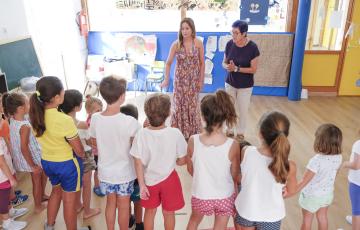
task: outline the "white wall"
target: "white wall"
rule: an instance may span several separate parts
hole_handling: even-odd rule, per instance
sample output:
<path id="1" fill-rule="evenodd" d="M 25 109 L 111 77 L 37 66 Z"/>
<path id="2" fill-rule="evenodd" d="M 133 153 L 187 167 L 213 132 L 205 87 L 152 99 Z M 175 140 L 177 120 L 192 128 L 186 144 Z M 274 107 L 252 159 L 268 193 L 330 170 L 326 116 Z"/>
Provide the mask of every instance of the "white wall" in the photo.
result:
<path id="1" fill-rule="evenodd" d="M 25 10 L 24 7 L 23 0 L 0 0 L 0 43 L 5 43 L 11 41 L 22 39 L 25 37 L 29 37 L 29 32 L 26 20 Z"/>

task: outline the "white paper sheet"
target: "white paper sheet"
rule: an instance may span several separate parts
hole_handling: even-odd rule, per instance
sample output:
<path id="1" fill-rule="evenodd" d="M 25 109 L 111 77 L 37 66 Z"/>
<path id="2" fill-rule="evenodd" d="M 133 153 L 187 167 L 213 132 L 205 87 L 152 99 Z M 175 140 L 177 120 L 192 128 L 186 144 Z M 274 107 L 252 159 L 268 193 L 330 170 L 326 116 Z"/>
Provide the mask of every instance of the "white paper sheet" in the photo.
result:
<path id="1" fill-rule="evenodd" d="M 213 80 L 213 78 L 211 74 L 206 74 L 204 78 L 204 84 L 212 84 Z"/>
<path id="2" fill-rule="evenodd" d="M 205 57 L 206 57 L 212 60 L 215 54 L 213 52 L 207 51 L 206 50 Z"/>
<path id="3" fill-rule="evenodd" d="M 209 52 L 207 51 L 215 52 L 217 49 L 217 36 L 209 36 L 207 40 L 206 47 L 206 51 Z"/>
<path id="4" fill-rule="evenodd" d="M 205 62 L 205 74 L 211 74 L 211 73 L 213 69 L 214 65 L 212 61 L 208 59 L 206 59 Z"/>
<path id="5" fill-rule="evenodd" d="M 226 47 L 227 42 L 231 40 L 232 38 L 232 36 L 230 35 L 226 35 L 224 36 L 220 36 L 219 43 L 219 50 L 220 52 L 224 52 Z"/>

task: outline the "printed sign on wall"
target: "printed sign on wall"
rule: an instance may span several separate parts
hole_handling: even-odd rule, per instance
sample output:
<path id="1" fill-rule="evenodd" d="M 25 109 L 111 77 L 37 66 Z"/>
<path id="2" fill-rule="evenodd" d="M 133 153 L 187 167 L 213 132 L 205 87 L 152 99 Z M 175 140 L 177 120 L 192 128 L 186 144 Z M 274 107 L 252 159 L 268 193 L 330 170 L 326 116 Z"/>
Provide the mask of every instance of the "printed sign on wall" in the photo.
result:
<path id="1" fill-rule="evenodd" d="M 266 25 L 268 20 L 268 16 L 269 0 L 243 0 L 241 1 L 240 12 L 240 19 L 243 20 L 247 20 L 250 26 L 251 25 Z"/>

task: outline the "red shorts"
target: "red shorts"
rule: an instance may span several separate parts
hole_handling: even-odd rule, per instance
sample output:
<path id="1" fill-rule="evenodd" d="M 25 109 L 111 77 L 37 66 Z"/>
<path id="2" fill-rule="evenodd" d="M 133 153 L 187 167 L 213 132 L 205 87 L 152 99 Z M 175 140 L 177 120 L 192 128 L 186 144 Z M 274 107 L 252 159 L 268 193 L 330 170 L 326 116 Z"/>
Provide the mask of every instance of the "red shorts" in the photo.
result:
<path id="1" fill-rule="evenodd" d="M 185 204 L 183 196 L 182 189 L 179 177 L 175 169 L 166 179 L 159 183 L 153 186 L 147 186 L 148 190 L 149 190 L 150 196 L 148 200 L 141 199 L 141 205 L 145 208 L 151 209 L 156 208 L 161 204 L 164 211 L 176 211 L 184 207 Z"/>
<path id="2" fill-rule="evenodd" d="M 191 200 L 192 208 L 193 210 L 198 212 L 203 215 L 209 216 L 214 214 L 217 216 L 234 216 L 235 212 L 235 208 L 234 203 L 236 197 L 235 193 L 230 197 L 222 199 L 209 199 L 207 200 L 203 199 L 199 199 L 193 196 L 192 196 Z"/>

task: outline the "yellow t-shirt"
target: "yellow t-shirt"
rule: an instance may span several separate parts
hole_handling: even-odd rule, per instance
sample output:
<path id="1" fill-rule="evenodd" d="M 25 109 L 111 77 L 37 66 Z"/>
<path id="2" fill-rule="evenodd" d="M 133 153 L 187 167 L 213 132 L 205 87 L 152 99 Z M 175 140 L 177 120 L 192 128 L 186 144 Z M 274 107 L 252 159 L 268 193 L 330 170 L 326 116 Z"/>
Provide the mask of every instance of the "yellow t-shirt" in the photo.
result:
<path id="1" fill-rule="evenodd" d="M 72 118 L 64 113 L 60 112 L 55 108 L 51 109 L 45 109 L 45 123 L 46 129 L 44 133 L 41 137 L 36 137 L 41 146 L 42 150 L 42 159 L 49 161 L 58 162 L 66 161 L 73 159 L 73 152 L 72 148 L 67 141 L 78 137 L 78 132 L 74 122 Z"/>

